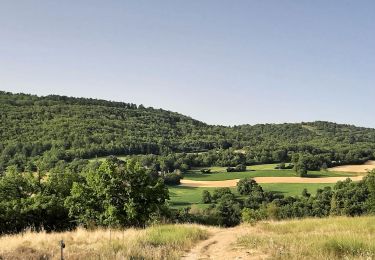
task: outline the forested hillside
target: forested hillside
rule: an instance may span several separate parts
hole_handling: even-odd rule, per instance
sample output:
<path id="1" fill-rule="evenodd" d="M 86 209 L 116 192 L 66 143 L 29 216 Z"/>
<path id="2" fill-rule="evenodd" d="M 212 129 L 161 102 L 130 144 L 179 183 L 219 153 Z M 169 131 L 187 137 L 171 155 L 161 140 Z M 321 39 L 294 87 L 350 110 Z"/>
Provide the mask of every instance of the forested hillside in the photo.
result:
<path id="1" fill-rule="evenodd" d="M 375 145 L 375 130 L 371 129 L 325 122 L 290 124 L 279 124 L 245 125 L 230 127 L 209 125 L 180 114 L 160 109 L 148 108 L 141 105 L 92 99 L 67 97 L 54 95 L 43 97 L 31 95 L 0 92 L 0 173 L 8 166 L 15 165 L 21 170 L 32 169 L 37 166 L 47 169 L 51 168 L 60 160 L 71 161 L 76 158 L 90 158 L 98 156 L 118 155 L 153 154 L 165 155 L 173 153 L 187 153 L 217 150 L 210 155 L 214 157 L 221 156 L 228 157 L 229 164 L 277 162 L 291 161 L 293 153 L 303 152 L 320 158 L 327 162 L 360 162 L 374 157 Z M 219 159 L 207 160 L 214 163 Z"/>

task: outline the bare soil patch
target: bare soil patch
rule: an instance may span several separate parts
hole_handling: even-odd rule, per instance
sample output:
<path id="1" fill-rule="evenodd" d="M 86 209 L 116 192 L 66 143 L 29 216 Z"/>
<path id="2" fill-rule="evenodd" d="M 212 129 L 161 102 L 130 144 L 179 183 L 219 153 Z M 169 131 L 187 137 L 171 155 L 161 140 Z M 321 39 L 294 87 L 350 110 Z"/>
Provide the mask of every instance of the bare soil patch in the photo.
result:
<path id="1" fill-rule="evenodd" d="M 348 178 L 352 179 L 354 181 L 358 181 L 362 180 L 364 176 L 355 176 L 353 177 L 336 177 L 314 178 L 290 177 L 258 177 L 252 178 L 258 183 L 315 183 L 335 183 L 339 181 L 342 181 Z M 227 180 L 223 181 L 198 181 L 181 179 L 181 186 L 194 187 L 235 187 L 240 179 Z"/>
<path id="2" fill-rule="evenodd" d="M 329 171 L 346 172 L 361 173 L 365 173 L 374 169 L 375 169 L 375 161 L 368 161 L 364 164 L 360 165 L 346 165 L 334 167 L 329 169 Z"/>
<path id="3" fill-rule="evenodd" d="M 225 228 L 217 228 L 211 227 L 206 229 L 212 234 L 210 238 L 199 243 L 190 251 L 184 255 L 181 259 L 187 260 L 210 259 L 226 260 L 229 259 L 264 259 L 268 257 L 252 250 L 246 250 L 243 248 L 234 247 L 238 238 L 247 234 L 251 231 L 251 228 L 243 225 L 238 227 L 223 229 Z"/>

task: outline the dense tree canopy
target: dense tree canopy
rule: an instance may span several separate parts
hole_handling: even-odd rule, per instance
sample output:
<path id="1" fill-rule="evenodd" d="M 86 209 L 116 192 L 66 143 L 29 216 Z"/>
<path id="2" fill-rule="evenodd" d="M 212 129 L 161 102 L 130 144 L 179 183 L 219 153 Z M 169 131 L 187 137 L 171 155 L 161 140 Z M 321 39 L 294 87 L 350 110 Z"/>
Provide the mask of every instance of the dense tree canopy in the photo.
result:
<path id="1" fill-rule="evenodd" d="M 74 98 L 54 95 L 43 97 L 29 95 L 0 92 L 0 172 L 4 172 L 7 166 L 15 165 L 21 170 L 51 169 L 60 160 L 71 161 L 77 158 L 92 158 L 97 156 L 118 155 L 153 154 L 165 155 L 178 152 L 188 153 L 217 150 L 207 156 L 196 156 L 199 164 L 208 165 L 215 163 L 225 166 L 235 166 L 241 164 L 280 162 L 288 162 L 292 160 L 292 153 L 305 153 L 309 164 L 307 170 L 319 168 L 325 165 L 348 163 L 358 163 L 374 157 L 375 147 L 375 130 L 371 129 L 325 122 L 290 124 L 277 124 L 245 125 L 230 127 L 212 126 L 173 112 L 125 103 L 83 98 Z M 167 162 L 162 167 L 169 167 Z M 226 152 L 229 147 L 232 151 Z"/>

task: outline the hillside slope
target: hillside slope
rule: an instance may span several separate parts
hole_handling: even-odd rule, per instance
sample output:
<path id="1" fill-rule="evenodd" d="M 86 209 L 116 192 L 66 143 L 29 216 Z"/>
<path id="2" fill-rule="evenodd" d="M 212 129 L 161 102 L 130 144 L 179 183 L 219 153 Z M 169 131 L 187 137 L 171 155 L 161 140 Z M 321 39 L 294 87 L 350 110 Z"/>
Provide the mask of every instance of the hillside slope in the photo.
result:
<path id="1" fill-rule="evenodd" d="M 333 218 L 289 220 L 276 222 L 274 221 L 267 221 L 261 222 L 253 226 L 247 225 L 243 225 L 227 229 L 217 229 L 211 228 L 211 236 L 206 240 L 199 243 L 190 251 L 181 258 L 186 260 L 201 259 L 315 259 L 373 259 L 375 256 L 375 244 L 373 238 L 375 234 L 374 217 L 359 217 L 355 218 L 341 217 L 335 217 Z"/>
<path id="2" fill-rule="evenodd" d="M 75 158 L 89 158 L 97 156 L 137 154 L 167 154 L 173 152 L 185 152 L 204 151 L 219 148 L 226 149 L 230 147 L 237 149 L 244 148 L 253 157 L 255 162 L 278 161 L 284 160 L 289 152 L 304 151 L 314 154 L 340 153 L 343 161 L 349 152 L 350 156 L 362 160 L 373 158 L 375 149 L 375 129 L 363 128 L 326 122 L 279 124 L 244 125 L 231 127 L 221 126 L 212 126 L 177 113 L 160 109 L 146 108 L 141 105 L 92 99 L 67 97 L 54 95 L 43 97 L 31 95 L 0 92 L 0 171 L 4 170 L 8 165 L 16 165 L 22 168 L 31 161 L 43 156 L 54 162 L 61 160 L 71 160 Z"/>

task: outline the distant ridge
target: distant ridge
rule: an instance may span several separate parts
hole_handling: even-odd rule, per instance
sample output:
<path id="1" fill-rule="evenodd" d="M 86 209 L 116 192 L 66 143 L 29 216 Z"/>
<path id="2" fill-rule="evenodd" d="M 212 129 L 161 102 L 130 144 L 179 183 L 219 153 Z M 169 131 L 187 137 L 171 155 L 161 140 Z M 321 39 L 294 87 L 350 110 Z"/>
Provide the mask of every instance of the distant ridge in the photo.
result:
<path id="1" fill-rule="evenodd" d="M 47 156 L 55 160 L 72 160 L 76 158 L 91 158 L 97 156 L 137 154 L 166 154 L 174 152 L 186 152 L 207 151 L 213 149 L 241 149 L 245 147 L 253 157 L 261 161 L 266 161 L 277 157 L 276 153 L 285 153 L 304 150 L 316 153 L 341 153 L 344 159 L 348 152 L 355 153 L 359 160 L 366 158 L 373 158 L 375 149 L 375 129 L 321 121 L 311 122 L 274 124 L 241 125 L 231 127 L 214 125 L 210 125 L 175 112 L 129 103 L 109 101 L 89 98 L 78 98 L 55 95 L 41 97 L 27 94 L 16 94 L 0 91 L 0 171 L 10 164 L 25 165 L 32 158 Z M 266 156 L 267 160 L 259 157 Z"/>

